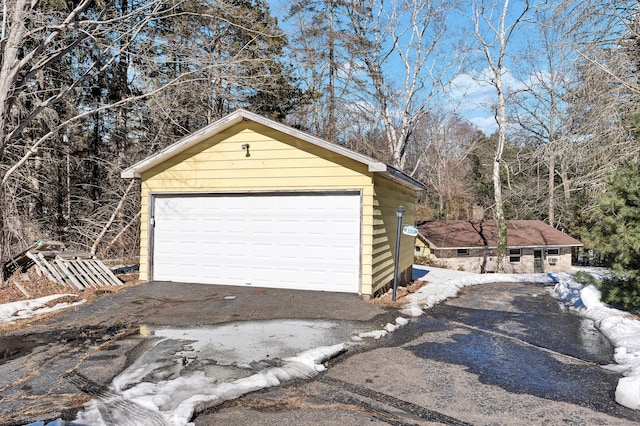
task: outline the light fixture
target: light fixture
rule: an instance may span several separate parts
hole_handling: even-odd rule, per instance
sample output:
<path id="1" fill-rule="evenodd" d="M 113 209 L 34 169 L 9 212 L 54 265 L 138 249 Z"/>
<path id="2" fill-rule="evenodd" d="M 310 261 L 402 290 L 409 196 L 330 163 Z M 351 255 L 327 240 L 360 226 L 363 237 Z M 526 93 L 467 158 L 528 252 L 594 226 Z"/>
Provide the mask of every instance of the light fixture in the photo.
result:
<path id="1" fill-rule="evenodd" d="M 250 144 L 246 143 L 244 144 L 243 144 L 241 148 L 244 150 L 246 150 L 246 157 L 250 157 L 250 151 L 249 153 Z"/>

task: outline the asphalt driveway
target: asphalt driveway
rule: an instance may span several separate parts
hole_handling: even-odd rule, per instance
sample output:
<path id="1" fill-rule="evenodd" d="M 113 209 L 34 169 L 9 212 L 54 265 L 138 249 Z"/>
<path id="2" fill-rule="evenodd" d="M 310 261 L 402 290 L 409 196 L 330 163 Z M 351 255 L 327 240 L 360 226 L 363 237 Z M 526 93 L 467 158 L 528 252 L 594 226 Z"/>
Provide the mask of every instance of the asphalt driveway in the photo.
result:
<path id="1" fill-rule="evenodd" d="M 198 327 L 232 322 L 283 319 L 319 319 L 360 324 L 364 327 L 376 328 L 395 315 L 394 311 L 364 301 L 354 294 L 269 289 L 261 288 L 152 282 L 126 288 L 114 294 L 107 294 L 92 302 L 72 308 L 46 320 L 24 323 L 19 328 L 11 327 L 0 330 L 0 351 L 4 355 L 0 363 L 0 424 L 23 424 L 33 421 L 61 418 L 69 420 L 74 418 L 76 410 L 91 398 L 102 394 L 106 385 L 150 347 L 150 341 L 140 331 L 150 327 Z"/>
<path id="2" fill-rule="evenodd" d="M 594 424 L 623 425 L 640 423 L 640 413 L 617 405 L 612 395 L 618 376 L 599 367 L 611 361 L 611 347 L 589 323 L 563 310 L 541 285 L 495 283 L 465 289 L 460 296 L 440 304 L 384 338 L 350 350 L 330 362 L 330 369 L 316 377 L 253 393 L 196 414 L 195 424 L 309 425 L 380 424 L 522 425 L 541 424 Z M 29 421 L 59 418 L 74 419 L 75 411 L 91 398 L 110 395 L 106 384 L 149 350 L 149 341 L 140 332 L 146 326 L 196 327 L 242 321 L 285 319 L 329 319 L 376 330 L 399 315 L 396 310 L 364 302 L 357 295 L 155 282 L 128 288 L 17 331 L 5 332 L 3 342 L 13 347 L 0 367 L 0 424 L 23 424 Z"/>
<path id="3" fill-rule="evenodd" d="M 127 288 L 115 294 L 107 295 L 90 304 L 71 309 L 35 327 L 71 327 L 95 325 L 105 326 L 126 323 L 183 326 L 220 324 L 232 321 L 241 321 L 275 319 L 325 319 L 363 321 L 370 321 L 378 315 L 388 313 L 387 309 L 363 301 L 357 294 L 305 291 L 233 286 L 162 282 L 149 282 Z"/>
<path id="4" fill-rule="evenodd" d="M 196 425 L 225 424 L 277 425 L 282 424 L 311 425 L 376 424 L 409 425 L 443 424 L 452 425 L 630 425 L 640 423 L 640 412 L 618 405 L 612 396 L 619 376 L 602 368 L 601 364 L 613 363 L 611 347 L 590 322 L 570 313 L 548 294 L 544 285 L 494 283 L 465 288 L 459 296 L 439 304 L 380 342 L 380 347 L 362 352 L 343 355 L 325 374 L 311 381 L 259 392 L 202 413 L 195 420 Z"/>

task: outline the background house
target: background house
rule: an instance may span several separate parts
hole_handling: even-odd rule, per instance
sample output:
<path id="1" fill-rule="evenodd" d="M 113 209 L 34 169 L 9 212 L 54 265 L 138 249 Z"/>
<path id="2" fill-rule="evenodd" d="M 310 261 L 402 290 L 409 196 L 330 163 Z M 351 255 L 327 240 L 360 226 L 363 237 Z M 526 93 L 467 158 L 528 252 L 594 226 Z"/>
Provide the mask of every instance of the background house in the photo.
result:
<path id="1" fill-rule="evenodd" d="M 386 164 L 247 111 L 239 110 L 123 171 L 122 178 L 141 178 L 141 224 L 140 277 L 144 280 L 154 280 L 348 292 L 370 295 L 385 288 L 393 279 L 397 221 L 395 210 L 400 204 L 406 208 L 404 223 L 414 223 L 415 192 L 424 188 L 421 184 Z M 414 238 L 403 236 L 399 261 L 400 283 L 411 280 Z"/>
<path id="2" fill-rule="evenodd" d="M 451 269 L 458 269 L 476 273 L 495 272 L 497 255 L 497 227 L 495 221 L 460 221 L 445 221 L 425 222 L 418 225 L 419 237 L 416 241 L 415 252 Z M 581 242 L 539 220 L 507 221 L 507 255 L 503 264 L 505 273 L 534 273 L 570 271 L 573 249 L 582 246 Z"/>

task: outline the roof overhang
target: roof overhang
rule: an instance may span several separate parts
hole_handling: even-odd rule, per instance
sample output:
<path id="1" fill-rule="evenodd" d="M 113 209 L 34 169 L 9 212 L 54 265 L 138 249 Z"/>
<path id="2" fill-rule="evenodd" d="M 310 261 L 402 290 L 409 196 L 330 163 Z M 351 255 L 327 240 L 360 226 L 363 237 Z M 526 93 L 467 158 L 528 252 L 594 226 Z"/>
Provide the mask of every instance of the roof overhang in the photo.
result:
<path id="1" fill-rule="evenodd" d="M 244 121 L 251 121 L 328 150 L 356 161 L 367 166 L 369 172 L 378 173 L 400 184 L 415 190 L 422 190 L 427 189 L 424 185 L 400 171 L 386 164 L 364 155 L 275 121 L 245 110 L 240 109 L 191 134 L 151 156 L 129 167 L 121 172 L 121 177 L 129 179 L 142 177 L 143 173 L 194 146 L 214 135 Z"/>

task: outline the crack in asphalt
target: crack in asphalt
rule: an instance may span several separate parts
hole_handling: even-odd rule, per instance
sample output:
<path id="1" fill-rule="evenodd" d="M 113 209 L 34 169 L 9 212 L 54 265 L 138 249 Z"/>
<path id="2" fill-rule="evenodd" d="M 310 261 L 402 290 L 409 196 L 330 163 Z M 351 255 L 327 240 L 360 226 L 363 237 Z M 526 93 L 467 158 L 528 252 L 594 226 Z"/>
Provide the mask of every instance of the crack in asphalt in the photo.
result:
<path id="1" fill-rule="evenodd" d="M 417 416 L 428 421 L 434 421 L 453 426 L 471 426 L 471 424 L 432 410 L 425 408 L 413 403 L 396 398 L 390 395 L 379 392 L 334 378 L 324 376 L 318 381 L 338 387 L 343 390 L 368 398 L 369 398 Z M 354 399 L 353 404 L 364 406 L 364 402 Z"/>

